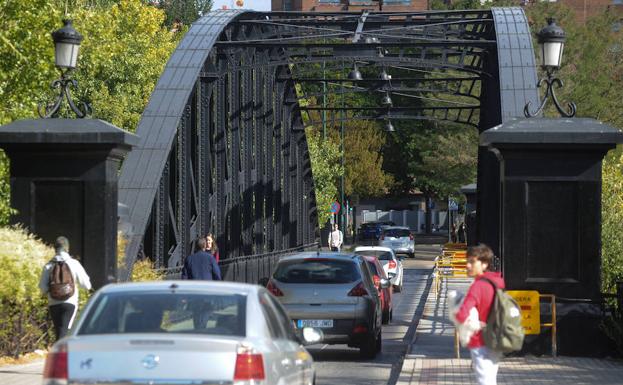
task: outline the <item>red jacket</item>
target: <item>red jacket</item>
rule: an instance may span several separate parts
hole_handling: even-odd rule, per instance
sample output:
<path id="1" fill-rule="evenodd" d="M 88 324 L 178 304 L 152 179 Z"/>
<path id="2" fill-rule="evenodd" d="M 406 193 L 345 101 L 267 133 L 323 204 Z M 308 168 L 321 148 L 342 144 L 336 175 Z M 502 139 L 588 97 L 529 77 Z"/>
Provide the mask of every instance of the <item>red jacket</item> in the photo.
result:
<path id="1" fill-rule="evenodd" d="M 494 288 L 487 280 L 480 280 L 483 276 L 494 282 L 501 289 L 505 288 L 505 283 L 499 272 L 486 272 L 475 278 L 468 291 L 461 307 L 456 314 L 457 321 L 461 323 L 465 322 L 472 307 L 476 307 L 481 322 L 486 323 L 494 297 Z M 482 337 L 482 333 L 479 331 L 472 336 L 468 345 L 469 349 L 477 348 L 485 345 Z"/>

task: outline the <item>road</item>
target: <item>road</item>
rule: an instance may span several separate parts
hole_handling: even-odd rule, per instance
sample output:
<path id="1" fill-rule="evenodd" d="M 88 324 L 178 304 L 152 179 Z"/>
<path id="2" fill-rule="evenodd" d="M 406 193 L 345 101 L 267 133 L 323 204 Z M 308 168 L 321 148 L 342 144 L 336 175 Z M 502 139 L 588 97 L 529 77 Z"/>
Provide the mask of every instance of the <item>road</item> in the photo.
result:
<path id="1" fill-rule="evenodd" d="M 399 374 L 403 359 L 424 307 L 426 299 L 425 294 L 429 288 L 428 277 L 432 271 L 433 259 L 439 252 L 439 248 L 432 245 L 423 245 L 417 247 L 415 259 L 404 259 L 404 287 L 402 293 L 395 293 L 393 297 L 393 321 L 388 325 L 383 325 L 383 343 L 382 352 L 373 360 L 364 360 L 360 358 L 358 349 L 350 348 L 345 345 L 316 345 L 308 348 L 314 357 L 317 373 L 316 385 L 368 385 L 395 384 Z"/>

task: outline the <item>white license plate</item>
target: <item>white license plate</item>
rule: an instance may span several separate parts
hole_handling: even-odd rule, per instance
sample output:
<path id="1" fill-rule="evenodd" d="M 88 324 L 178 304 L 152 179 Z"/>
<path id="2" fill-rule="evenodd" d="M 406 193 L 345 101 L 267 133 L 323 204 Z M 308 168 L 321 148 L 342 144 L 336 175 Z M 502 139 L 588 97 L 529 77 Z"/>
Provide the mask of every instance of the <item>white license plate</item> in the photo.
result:
<path id="1" fill-rule="evenodd" d="M 297 323 L 298 328 L 310 327 L 323 328 L 329 328 L 333 327 L 333 320 L 298 320 Z"/>

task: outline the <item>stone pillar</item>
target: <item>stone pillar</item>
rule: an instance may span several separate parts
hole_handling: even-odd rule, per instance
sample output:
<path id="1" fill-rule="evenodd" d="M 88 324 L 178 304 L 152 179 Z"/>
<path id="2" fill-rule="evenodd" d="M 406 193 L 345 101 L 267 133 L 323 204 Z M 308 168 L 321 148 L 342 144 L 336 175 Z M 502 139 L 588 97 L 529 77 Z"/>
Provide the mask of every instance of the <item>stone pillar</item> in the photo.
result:
<path id="1" fill-rule="evenodd" d="M 501 267 L 508 288 L 515 290 L 536 290 L 545 294 L 554 294 L 558 297 L 559 347 L 561 354 L 599 355 L 599 334 L 595 314 L 599 314 L 600 293 L 601 233 L 601 166 L 604 155 L 617 144 L 623 142 L 623 134 L 615 128 L 591 119 L 534 119 L 515 119 L 483 132 L 480 138 L 481 145 L 486 145 L 500 160 L 501 222 Z"/>
<path id="2" fill-rule="evenodd" d="M 15 121 L 0 128 L 0 144 L 10 159 L 11 206 L 18 212 L 11 218 L 12 223 L 20 223 L 47 243 L 53 243 L 57 236 L 66 235 L 70 242 L 70 254 L 81 261 L 96 288 L 115 281 L 117 276 L 117 180 L 120 163 L 124 156 L 138 141 L 138 137 L 101 120 L 91 119 L 39 119 Z"/>

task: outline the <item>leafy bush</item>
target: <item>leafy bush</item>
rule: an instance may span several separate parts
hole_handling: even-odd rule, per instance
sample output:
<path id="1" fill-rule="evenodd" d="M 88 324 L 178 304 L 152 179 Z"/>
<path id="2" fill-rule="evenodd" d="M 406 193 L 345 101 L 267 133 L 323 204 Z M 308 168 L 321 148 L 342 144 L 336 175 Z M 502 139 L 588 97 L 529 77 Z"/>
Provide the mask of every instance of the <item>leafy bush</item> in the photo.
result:
<path id="1" fill-rule="evenodd" d="M 154 268 L 153 262 L 146 258 L 141 260 L 136 261 L 133 266 L 131 278 L 131 281 L 136 282 L 146 281 L 163 280 L 164 274 Z"/>
<path id="2" fill-rule="evenodd" d="M 41 269 L 54 253 L 53 249 L 38 240 L 21 228 L 11 227 L 0 228 L 0 283 L 0 315 L 0 356 L 11 356 L 16 357 L 23 353 L 47 346 L 52 340 L 51 323 L 48 319 L 47 299 L 40 294 L 38 287 Z"/>

